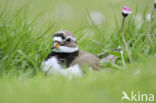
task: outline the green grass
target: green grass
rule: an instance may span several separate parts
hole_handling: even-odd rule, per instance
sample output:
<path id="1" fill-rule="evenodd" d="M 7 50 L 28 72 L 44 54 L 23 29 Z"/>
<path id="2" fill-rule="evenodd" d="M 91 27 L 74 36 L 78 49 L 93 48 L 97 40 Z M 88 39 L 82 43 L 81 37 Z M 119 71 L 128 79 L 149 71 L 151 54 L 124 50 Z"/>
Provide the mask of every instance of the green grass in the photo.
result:
<path id="1" fill-rule="evenodd" d="M 146 20 L 146 14 L 152 10 L 153 1 L 145 0 L 122 1 L 118 0 L 98 0 L 90 2 L 90 0 L 81 0 L 77 1 L 69 0 L 65 1 L 45 0 L 46 1 L 38 0 L 29 1 L 19 0 L 0 0 L 0 103 L 48 103 L 52 102 L 57 103 L 81 103 L 79 102 L 88 103 L 114 103 L 129 102 L 127 101 L 121 101 L 122 91 L 126 91 L 130 95 L 130 91 L 145 93 L 151 93 L 156 95 L 156 43 L 156 16 L 149 24 Z M 123 48 L 124 54 L 124 58 L 126 65 L 123 65 L 121 58 L 115 63 L 102 64 L 104 71 L 87 72 L 83 77 L 70 79 L 60 76 L 53 75 L 47 76 L 42 72 L 40 70 L 40 65 L 46 56 L 51 52 L 50 48 L 52 44 L 52 35 L 56 32 L 62 29 L 70 30 L 77 36 L 79 48 L 94 54 L 97 54 L 105 51 L 109 51 L 120 46 Z M 133 14 L 128 16 L 125 25 L 125 32 L 126 40 L 129 45 L 133 62 L 130 65 L 128 59 L 121 36 L 121 23 L 122 19 L 121 10 L 124 4 L 131 7 L 133 11 Z M 88 23 L 88 11 L 100 11 L 105 17 L 105 23 L 98 26 Z M 64 19 L 57 15 L 54 12 L 59 3 L 66 3 L 66 5 L 71 5 L 73 16 L 68 16 Z M 140 28 L 136 28 L 136 22 L 134 18 L 138 13 L 143 14 L 143 22 Z M 66 13 L 71 12 L 69 9 L 65 10 Z"/>

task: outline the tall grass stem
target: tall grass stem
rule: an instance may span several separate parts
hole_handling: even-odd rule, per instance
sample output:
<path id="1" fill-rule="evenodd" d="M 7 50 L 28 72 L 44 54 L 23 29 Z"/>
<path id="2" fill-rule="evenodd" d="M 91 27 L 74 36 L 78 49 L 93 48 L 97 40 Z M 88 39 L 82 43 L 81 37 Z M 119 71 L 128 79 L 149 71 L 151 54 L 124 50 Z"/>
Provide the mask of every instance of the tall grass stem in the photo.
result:
<path id="1" fill-rule="evenodd" d="M 124 32 L 124 27 L 125 17 L 123 17 L 122 26 L 122 27 L 121 31 L 122 29 L 121 33 L 122 37 L 125 47 L 129 60 L 130 63 L 132 63 L 132 61 L 128 47 L 128 46 L 125 39 Z"/>

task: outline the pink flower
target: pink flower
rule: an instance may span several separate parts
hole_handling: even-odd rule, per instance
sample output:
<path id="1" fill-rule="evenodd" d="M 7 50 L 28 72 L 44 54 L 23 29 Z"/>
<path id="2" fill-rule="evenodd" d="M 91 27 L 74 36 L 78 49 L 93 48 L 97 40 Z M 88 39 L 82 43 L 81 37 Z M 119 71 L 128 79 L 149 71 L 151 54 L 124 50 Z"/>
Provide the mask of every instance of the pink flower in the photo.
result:
<path id="1" fill-rule="evenodd" d="M 122 10 L 122 13 L 126 15 L 133 13 L 132 12 L 129 7 L 125 6 L 124 6 Z"/>

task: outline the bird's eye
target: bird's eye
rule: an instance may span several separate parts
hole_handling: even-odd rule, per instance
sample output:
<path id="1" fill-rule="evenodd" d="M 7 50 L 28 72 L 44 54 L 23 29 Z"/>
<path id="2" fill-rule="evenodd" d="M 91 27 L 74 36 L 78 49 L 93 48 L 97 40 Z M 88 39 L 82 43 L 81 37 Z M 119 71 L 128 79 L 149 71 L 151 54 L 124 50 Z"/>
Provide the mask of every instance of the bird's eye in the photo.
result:
<path id="1" fill-rule="evenodd" d="M 70 42 L 71 40 L 71 38 L 68 38 L 66 41 Z"/>

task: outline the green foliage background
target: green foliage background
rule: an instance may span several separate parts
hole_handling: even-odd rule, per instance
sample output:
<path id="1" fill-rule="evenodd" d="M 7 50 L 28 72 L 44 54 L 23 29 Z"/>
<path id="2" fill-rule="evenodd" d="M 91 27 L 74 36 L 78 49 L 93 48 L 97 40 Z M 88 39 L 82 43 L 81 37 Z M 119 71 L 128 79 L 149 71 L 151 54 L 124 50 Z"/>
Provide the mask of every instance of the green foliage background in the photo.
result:
<path id="1" fill-rule="evenodd" d="M 129 101 L 121 101 L 122 91 L 126 91 L 130 95 L 130 91 L 145 93 L 149 93 L 156 94 L 156 41 L 156 19 L 155 15 L 150 23 L 146 21 L 146 14 L 151 12 L 153 5 L 153 0 L 80 0 L 10 0 L 0 0 L 0 103 L 48 103 L 52 102 L 57 103 L 78 103 L 82 102 L 87 103 L 119 103 L 123 102 L 127 103 Z M 70 30 L 77 36 L 79 48 L 94 54 L 97 54 L 105 51 L 109 51 L 120 46 L 124 49 L 124 58 L 126 65 L 122 65 L 122 59 L 120 59 L 115 63 L 111 63 L 103 64 L 104 71 L 88 72 L 83 77 L 70 79 L 60 76 L 53 75 L 45 76 L 40 70 L 40 65 L 46 56 L 51 52 L 50 48 L 52 44 L 52 35 L 57 31 L 64 29 Z M 121 10 L 124 5 L 131 7 L 133 14 L 126 19 L 125 28 L 125 36 L 131 52 L 131 56 L 133 60 L 133 64 L 129 64 L 127 55 L 124 48 L 124 45 L 121 38 L 121 23 L 122 19 Z M 100 11 L 105 17 L 105 23 L 101 24 L 100 26 L 90 23 L 88 13 L 92 11 Z M 138 29 L 135 19 L 136 14 L 142 14 L 142 25 Z"/>

